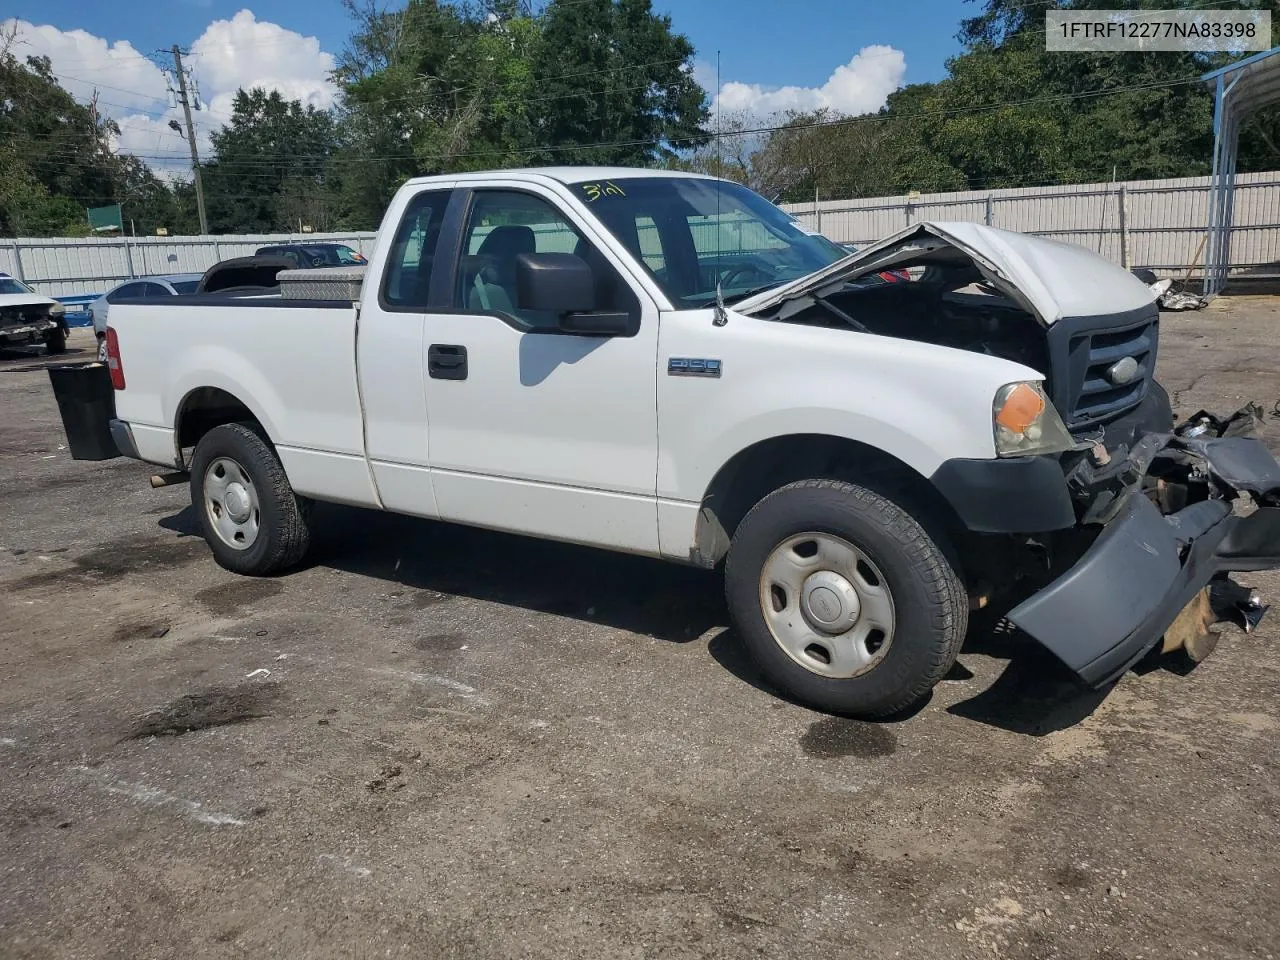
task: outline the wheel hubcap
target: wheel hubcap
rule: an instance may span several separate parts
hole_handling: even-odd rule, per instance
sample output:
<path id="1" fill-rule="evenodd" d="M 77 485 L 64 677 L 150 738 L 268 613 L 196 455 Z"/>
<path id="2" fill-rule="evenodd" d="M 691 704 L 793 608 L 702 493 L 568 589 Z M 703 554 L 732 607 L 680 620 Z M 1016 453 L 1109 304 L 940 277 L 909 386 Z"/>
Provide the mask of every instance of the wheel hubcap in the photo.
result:
<path id="1" fill-rule="evenodd" d="M 829 634 L 840 634 L 852 628 L 857 621 L 861 610 L 861 604 L 854 585 L 842 575 L 828 570 L 820 570 L 805 579 L 801 594 L 801 609 L 812 626 Z"/>
<path id="2" fill-rule="evenodd" d="M 886 657 L 893 638 L 895 617 L 892 594 L 878 567 L 864 551 L 844 539 L 831 534 L 814 532 L 795 535 L 782 542 L 768 556 L 760 574 L 761 609 L 774 640 L 791 659 L 813 673 L 839 679 L 855 677 L 875 667 Z"/>
<path id="3" fill-rule="evenodd" d="M 249 549 L 257 539 L 260 522 L 260 506 L 255 486 L 243 468 L 231 458 L 217 458 L 207 468 L 204 478 L 205 510 L 214 533 L 227 545 L 238 550 Z"/>

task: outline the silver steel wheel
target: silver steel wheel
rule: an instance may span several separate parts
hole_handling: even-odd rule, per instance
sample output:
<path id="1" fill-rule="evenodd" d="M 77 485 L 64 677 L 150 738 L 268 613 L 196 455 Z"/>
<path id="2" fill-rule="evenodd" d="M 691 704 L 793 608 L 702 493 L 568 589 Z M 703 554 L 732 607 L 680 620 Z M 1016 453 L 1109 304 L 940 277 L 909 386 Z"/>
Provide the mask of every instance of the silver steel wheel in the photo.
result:
<path id="1" fill-rule="evenodd" d="M 774 548 L 764 563 L 760 577 L 760 602 L 764 618 L 775 641 L 792 660 L 817 675 L 845 680 L 862 674 L 878 665 L 886 657 L 893 639 L 895 616 L 893 598 L 885 578 L 864 551 L 840 537 L 828 533 L 810 532 L 792 536 Z"/>
<path id="2" fill-rule="evenodd" d="M 234 459 L 219 457 L 212 461 L 206 470 L 203 483 L 205 509 L 211 526 L 222 541 L 233 549 L 242 550 L 250 548 L 258 537 L 260 525 L 260 502 L 255 486 L 244 469 Z"/>

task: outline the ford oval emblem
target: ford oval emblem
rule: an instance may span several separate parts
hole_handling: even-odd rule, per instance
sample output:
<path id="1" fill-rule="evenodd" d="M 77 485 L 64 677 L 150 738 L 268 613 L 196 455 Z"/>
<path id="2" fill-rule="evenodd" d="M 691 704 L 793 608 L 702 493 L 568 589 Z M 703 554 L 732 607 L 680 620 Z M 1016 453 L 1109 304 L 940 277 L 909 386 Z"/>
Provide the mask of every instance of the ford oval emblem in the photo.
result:
<path id="1" fill-rule="evenodd" d="M 1119 386 L 1129 383 L 1138 375 L 1140 367 L 1138 361 L 1132 357 L 1124 357 L 1116 362 L 1107 369 L 1106 374 L 1107 379 L 1114 385 Z"/>

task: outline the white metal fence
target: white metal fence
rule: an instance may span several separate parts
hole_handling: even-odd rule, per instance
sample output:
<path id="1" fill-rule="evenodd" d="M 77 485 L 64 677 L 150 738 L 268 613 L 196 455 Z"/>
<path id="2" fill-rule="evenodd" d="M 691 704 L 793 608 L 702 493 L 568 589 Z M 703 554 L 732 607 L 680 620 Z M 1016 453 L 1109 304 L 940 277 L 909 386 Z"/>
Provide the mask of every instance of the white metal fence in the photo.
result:
<path id="1" fill-rule="evenodd" d="M 785 205 L 787 210 L 804 223 L 836 241 L 868 244 L 921 220 L 964 220 L 1049 237 L 1083 246 L 1127 267 L 1147 267 L 1167 275 L 1202 276 L 1209 204 L 1210 177 L 947 193 Z M 1280 276 L 1280 172 L 1237 175 L 1230 262 L 1231 276 Z"/>
<path id="2" fill-rule="evenodd" d="M 372 251 L 374 232 L 355 232 L 351 233 L 246 235 L 229 235 L 194 237 L 42 238 L 0 239 L 0 270 L 22 280 L 41 293 L 52 296 L 102 293 L 120 281 L 139 276 L 181 273 L 200 273 L 220 260 L 253 254 L 259 246 L 279 243 L 340 242 L 366 254 Z"/>
<path id="3" fill-rule="evenodd" d="M 1147 267 L 1168 275 L 1202 276 L 1209 203 L 1209 177 L 931 194 L 786 205 L 786 209 L 809 226 L 838 241 L 867 244 L 921 220 L 966 220 L 1076 243 L 1128 267 Z M 372 250 L 373 232 L 348 233 L 68 239 L 0 239 L 0 271 L 13 274 L 48 296 L 99 293 L 129 277 L 205 270 L 220 259 L 251 254 L 261 245 L 284 242 L 337 241 L 367 253 Z M 1229 275 L 1280 277 L 1280 172 L 1237 175 Z"/>

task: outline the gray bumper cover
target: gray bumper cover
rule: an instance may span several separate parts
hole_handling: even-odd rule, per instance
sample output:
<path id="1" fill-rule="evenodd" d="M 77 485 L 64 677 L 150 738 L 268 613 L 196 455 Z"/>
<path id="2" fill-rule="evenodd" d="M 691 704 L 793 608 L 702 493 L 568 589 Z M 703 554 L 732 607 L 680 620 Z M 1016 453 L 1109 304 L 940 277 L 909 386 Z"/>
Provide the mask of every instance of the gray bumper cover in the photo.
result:
<path id="1" fill-rule="evenodd" d="M 1050 650 L 1085 683 L 1099 687 L 1118 677 L 1156 644 L 1181 610 L 1213 579 L 1224 572 L 1280 568 L 1280 506 L 1263 505 L 1248 516 L 1233 515 L 1230 503 L 1217 499 L 1203 500 L 1167 517 L 1146 497 L 1135 491 L 1072 568 L 1010 612 L 1008 619 Z M 1231 438 L 1178 444 L 1201 456 L 1217 480 L 1234 489 L 1269 498 L 1280 489 L 1280 463 L 1255 439 Z"/>

